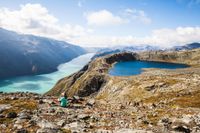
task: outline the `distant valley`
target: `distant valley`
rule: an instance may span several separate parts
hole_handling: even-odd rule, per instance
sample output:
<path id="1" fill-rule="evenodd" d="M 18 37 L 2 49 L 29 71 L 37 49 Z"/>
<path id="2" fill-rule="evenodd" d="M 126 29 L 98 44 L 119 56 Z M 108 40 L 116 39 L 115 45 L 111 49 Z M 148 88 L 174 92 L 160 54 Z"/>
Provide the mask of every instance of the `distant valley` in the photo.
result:
<path id="1" fill-rule="evenodd" d="M 92 58 L 93 60 L 94 58 L 116 53 L 125 52 L 133 52 L 156 51 L 172 51 L 189 50 L 197 48 L 200 48 L 200 43 L 193 43 L 181 46 L 176 46 L 166 49 L 154 46 L 148 45 L 128 46 L 106 47 L 107 48 L 89 47 L 83 48 L 79 46 L 73 45 L 63 41 L 60 41 L 48 38 L 30 35 L 19 34 L 15 32 L 6 30 L 7 29 L 0 28 L 0 61 L 1 59 L 0 66 L 0 79 L 6 79 L 19 76 L 34 75 L 49 73 L 53 72 L 57 70 L 58 65 L 69 61 L 78 56 L 85 54 L 89 52 L 96 53 Z"/>

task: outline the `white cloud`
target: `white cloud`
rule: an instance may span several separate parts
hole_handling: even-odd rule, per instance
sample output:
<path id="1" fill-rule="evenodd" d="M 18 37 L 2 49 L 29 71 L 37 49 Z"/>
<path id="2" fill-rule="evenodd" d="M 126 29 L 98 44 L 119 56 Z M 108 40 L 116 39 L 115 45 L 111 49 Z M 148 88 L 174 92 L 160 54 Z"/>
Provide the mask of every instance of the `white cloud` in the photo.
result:
<path id="1" fill-rule="evenodd" d="M 140 37 L 128 36 L 119 36 L 121 37 L 113 36 L 110 37 L 106 36 L 83 36 L 74 40 L 72 40 L 78 44 L 83 44 L 89 46 L 95 46 L 93 45 L 100 46 L 105 46 L 126 45 L 139 45 L 146 44 L 163 47 L 168 47 L 173 46 L 184 45 L 190 43 L 196 42 L 200 42 L 200 27 L 179 27 L 175 29 L 162 29 L 154 30 L 151 35 L 144 37 L 138 38 Z"/>
<path id="2" fill-rule="evenodd" d="M 87 18 L 88 25 L 103 26 L 120 25 L 120 24 L 129 23 L 132 21 L 138 22 L 144 24 L 150 24 L 152 21 L 143 10 L 139 10 L 127 8 L 128 9 L 124 9 L 126 10 L 121 11 L 121 15 L 115 15 L 111 12 L 107 10 L 102 10 L 94 12 L 86 13 L 85 14 L 86 20 Z"/>
<path id="3" fill-rule="evenodd" d="M 151 41 L 156 43 L 154 44 L 167 46 L 181 45 L 194 42 L 200 42 L 200 27 L 179 27 L 175 29 L 170 29 L 164 28 L 166 29 L 161 29 L 153 31 L 153 35 L 149 37 L 150 42 Z"/>
<path id="4" fill-rule="evenodd" d="M 83 46 L 101 46 L 99 47 L 105 46 L 126 45 L 130 45 L 149 44 L 159 46 L 167 47 L 177 45 L 181 45 L 194 42 L 200 42 L 200 27 L 180 27 L 173 29 L 166 28 L 154 30 L 151 34 L 144 37 L 135 37 L 130 35 L 128 36 L 114 36 L 114 32 L 112 36 L 100 36 L 94 35 L 99 31 L 95 31 L 91 29 L 85 28 L 79 25 L 60 24 L 58 18 L 49 13 L 47 9 L 39 4 L 27 4 L 21 6 L 19 10 L 10 10 L 6 8 L 0 8 L 0 27 L 15 31 L 26 34 L 30 34 L 48 37 L 56 39 L 62 40 Z M 87 14 L 89 24 L 98 25 L 105 25 L 120 24 L 128 21 L 121 17 L 114 15 L 110 12 L 105 10 L 100 11 Z M 137 11 L 131 10 L 125 10 L 130 14 L 134 14 L 139 11 Z M 139 16 L 145 16 L 145 13 L 141 11 Z M 144 22 L 148 22 L 148 20 L 142 19 Z"/>
<path id="5" fill-rule="evenodd" d="M 21 5 L 19 10 L 10 10 L 6 8 L 0 8 L 0 27 L 16 31 L 20 33 L 30 34 L 37 35 L 54 38 L 55 39 L 59 39 L 69 41 L 71 38 L 81 36 L 86 34 L 87 30 L 82 27 L 78 25 L 73 25 L 65 24 L 63 25 L 59 24 L 59 20 L 54 16 L 49 13 L 47 9 L 39 4 L 28 4 L 24 5 Z"/>
<path id="6" fill-rule="evenodd" d="M 102 10 L 95 12 L 85 13 L 85 16 L 89 25 L 103 26 L 118 25 L 126 22 L 126 20 L 125 20 L 119 16 L 117 16 L 111 13 L 110 11 L 106 10 Z"/>
<path id="7" fill-rule="evenodd" d="M 145 24 L 150 24 L 152 22 L 151 18 L 148 17 L 146 13 L 142 10 L 132 9 L 128 8 L 124 10 L 123 14 L 130 19 L 134 20 L 132 21 L 137 21 L 142 23 Z"/>

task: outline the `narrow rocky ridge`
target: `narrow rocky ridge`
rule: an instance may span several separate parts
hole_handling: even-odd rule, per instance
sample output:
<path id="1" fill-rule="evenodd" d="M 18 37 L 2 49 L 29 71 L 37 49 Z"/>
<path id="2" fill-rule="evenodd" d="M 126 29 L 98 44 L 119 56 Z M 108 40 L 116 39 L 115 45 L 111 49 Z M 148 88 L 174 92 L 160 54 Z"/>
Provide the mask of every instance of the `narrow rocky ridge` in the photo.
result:
<path id="1" fill-rule="evenodd" d="M 200 49 L 196 49 L 198 50 L 185 51 L 175 52 L 170 52 L 158 51 L 152 52 L 132 53 L 123 53 L 115 54 L 96 59 L 87 64 L 83 69 L 76 73 L 68 77 L 62 79 L 56 84 L 54 88 L 47 93 L 47 94 L 52 95 L 59 95 L 61 91 L 62 92 L 66 91 L 69 97 L 70 96 L 78 95 L 81 96 L 88 96 L 93 93 L 97 92 L 107 84 L 111 82 L 111 81 L 115 79 L 117 80 L 118 78 L 123 81 L 127 77 L 113 77 L 107 74 L 109 69 L 110 69 L 115 62 L 123 61 L 136 60 L 156 61 L 165 62 L 182 63 L 187 64 L 193 66 L 198 66 L 200 63 L 199 57 L 200 55 Z M 130 79 L 136 76 L 130 76 L 129 79 Z M 188 70 L 192 70 L 189 67 Z M 141 78 L 141 75 L 137 76 Z M 173 70 L 169 72 L 174 72 Z"/>

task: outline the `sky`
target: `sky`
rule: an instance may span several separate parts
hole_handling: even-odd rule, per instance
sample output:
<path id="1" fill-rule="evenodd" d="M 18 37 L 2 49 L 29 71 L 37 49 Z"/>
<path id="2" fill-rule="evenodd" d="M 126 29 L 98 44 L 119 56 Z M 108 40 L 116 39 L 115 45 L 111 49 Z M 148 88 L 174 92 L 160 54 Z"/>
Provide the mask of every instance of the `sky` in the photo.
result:
<path id="1" fill-rule="evenodd" d="M 6 0 L 4 1 L 0 1 L 0 27 L 23 34 L 31 34 L 39 36 L 42 36 L 64 41 L 85 47 L 103 47 L 125 45 L 123 46 L 146 45 L 151 45 L 163 47 L 168 47 L 182 45 L 194 42 L 200 42 L 200 0 L 58 0 L 60 1 L 52 0 Z"/>

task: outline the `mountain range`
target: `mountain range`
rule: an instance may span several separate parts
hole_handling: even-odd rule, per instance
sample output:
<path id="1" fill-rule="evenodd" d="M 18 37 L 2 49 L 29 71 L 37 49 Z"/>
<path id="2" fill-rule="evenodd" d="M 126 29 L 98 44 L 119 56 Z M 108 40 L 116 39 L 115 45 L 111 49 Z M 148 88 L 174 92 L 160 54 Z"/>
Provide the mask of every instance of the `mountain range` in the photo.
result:
<path id="1" fill-rule="evenodd" d="M 93 59 L 97 57 L 105 56 L 106 55 L 113 54 L 121 52 L 135 52 L 150 51 L 161 50 L 161 48 L 154 46 L 147 45 L 144 45 L 140 46 L 123 46 L 113 47 L 107 48 L 103 48 L 98 51 L 97 52 L 93 57 Z"/>
<path id="2" fill-rule="evenodd" d="M 200 43 L 189 43 L 191 44 L 187 44 L 182 46 L 174 46 L 170 48 L 163 48 L 149 45 L 135 46 L 122 46 L 107 48 L 103 48 L 97 51 L 97 52 L 93 57 L 93 59 L 97 57 L 105 56 L 106 55 L 118 53 L 123 52 L 136 52 L 153 51 L 175 51 L 186 50 L 190 50 L 198 48 L 200 48 Z"/>
<path id="3" fill-rule="evenodd" d="M 198 48 L 200 48 L 200 43 L 194 42 L 196 43 L 192 43 L 181 46 L 174 46 L 171 50 L 177 51 L 184 50 L 190 50 Z"/>
<path id="4" fill-rule="evenodd" d="M 67 43 L 63 41 L 60 41 L 43 37 L 36 36 L 30 35 L 19 34 L 15 32 L 6 30 L 2 28 L 0 28 L 0 79 L 4 79 L 19 76 L 42 74 L 52 72 L 57 70 L 57 66 L 62 63 L 69 61 L 78 56 L 86 53 L 85 49 L 82 48 L 78 46 Z"/>

